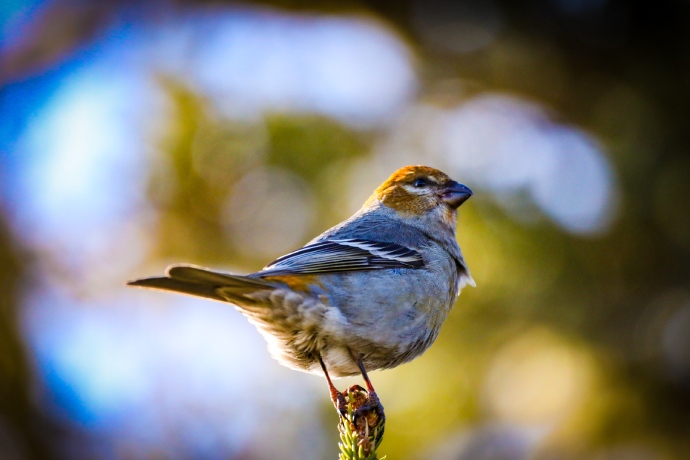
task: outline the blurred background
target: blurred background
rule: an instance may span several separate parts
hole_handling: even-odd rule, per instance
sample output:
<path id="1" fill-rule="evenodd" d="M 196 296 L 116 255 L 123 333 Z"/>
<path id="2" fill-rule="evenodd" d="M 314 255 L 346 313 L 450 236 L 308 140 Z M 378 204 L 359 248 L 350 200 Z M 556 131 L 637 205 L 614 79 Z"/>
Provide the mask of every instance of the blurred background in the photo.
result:
<path id="1" fill-rule="evenodd" d="M 435 345 L 421 358 L 400 368 L 371 374 L 389 416 L 381 452 L 391 459 L 690 459 L 690 7 L 685 1 L 632 2 L 620 0 L 439 1 L 172 1 L 7 0 L 0 5 L 0 457 L 4 459 L 265 459 L 329 459 L 337 457 L 337 420 L 323 379 L 287 370 L 272 360 L 256 330 L 229 305 L 124 287 L 126 280 L 162 273 L 167 263 L 189 262 L 229 271 L 250 273 L 350 215 L 393 170 L 411 163 L 437 167 L 473 189 L 476 195 L 461 208 L 457 235 L 478 287 L 465 289 Z M 341 389 L 360 380 L 338 380 Z"/>

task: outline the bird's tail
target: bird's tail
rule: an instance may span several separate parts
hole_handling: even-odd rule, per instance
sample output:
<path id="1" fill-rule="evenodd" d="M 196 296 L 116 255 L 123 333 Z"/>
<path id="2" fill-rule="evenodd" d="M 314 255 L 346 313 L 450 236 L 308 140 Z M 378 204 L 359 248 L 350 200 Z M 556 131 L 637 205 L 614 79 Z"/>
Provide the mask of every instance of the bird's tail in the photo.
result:
<path id="1" fill-rule="evenodd" d="M 144 278 L 128 282 L 126 285 L 175 292 L 227 302 L 242 298 L 246 294 L 251 294 L 261 290 L 273 290 L 274 286 L 260 279 L 212 271 L 201 267 L 190 265 L 172 265 L 167 268 L 165 277 Z"/>

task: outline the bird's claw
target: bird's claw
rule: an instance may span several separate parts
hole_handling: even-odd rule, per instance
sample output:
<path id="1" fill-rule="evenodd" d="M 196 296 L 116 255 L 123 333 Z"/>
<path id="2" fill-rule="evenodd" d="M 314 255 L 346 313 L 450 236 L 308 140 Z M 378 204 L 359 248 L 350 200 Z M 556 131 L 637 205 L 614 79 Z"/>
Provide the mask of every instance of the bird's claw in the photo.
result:
<path id="1" fill-rule="evenodd" d="M 352 411 L 348 417 L 342 416 L 340 424 L 349 423 L 352 431 L 356 433 L 359 444 L 367 452 L 377 448 L 381 441 L 383 436 L 385 425 L 385 416 L 383 407 L 376 393 L 374 392 L 368 392 L 358 385 L 353 385 L 344 392 L 345 398 L 350 402 Z"/>
<path id="2" fill-rule="evenodd" d="M 354 409 L 352 419 L 355 426 L 358 426 L 358 420 L 363 417 L 369 426 L 377 426 L 381 418 L 385 419 L 384 409 L 375 391 L 370 393 L 366 393 L 367 396 L 365 402 Z"/>

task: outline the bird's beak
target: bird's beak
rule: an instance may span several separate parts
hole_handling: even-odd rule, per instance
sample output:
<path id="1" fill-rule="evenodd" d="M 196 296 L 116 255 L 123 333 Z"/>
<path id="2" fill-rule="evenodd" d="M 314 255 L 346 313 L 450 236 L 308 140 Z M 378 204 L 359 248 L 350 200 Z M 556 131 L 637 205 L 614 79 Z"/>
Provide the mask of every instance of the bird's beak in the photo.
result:
<path id="1" fill-rule="evenodd" d="M 451 181 L 446 184 L 446 188 L 442 192 L 442 198 L 444 202 L 448 204 L 451 208 L 456 209 L 463 203 L 473 195 L 473 192 L 466 186 L 455 181 Z"/>

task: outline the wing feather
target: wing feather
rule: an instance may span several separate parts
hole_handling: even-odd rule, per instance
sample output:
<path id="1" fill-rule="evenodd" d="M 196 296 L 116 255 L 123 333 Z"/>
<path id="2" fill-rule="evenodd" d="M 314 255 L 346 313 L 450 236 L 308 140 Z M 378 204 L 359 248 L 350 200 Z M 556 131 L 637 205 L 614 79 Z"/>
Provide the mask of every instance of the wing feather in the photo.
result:
<path id="1" fill-rule="evenodd" d="M 387 243 L 357 239 L 332 239 L 311 244 L 279 258 L 254 275 L 260 277 L 281 275 L 322 273 L 359 270 L 371 270 L 397 268 L 421 268 L 424 264 L 421 254 L 414 250 L 395 243 Z"/>

